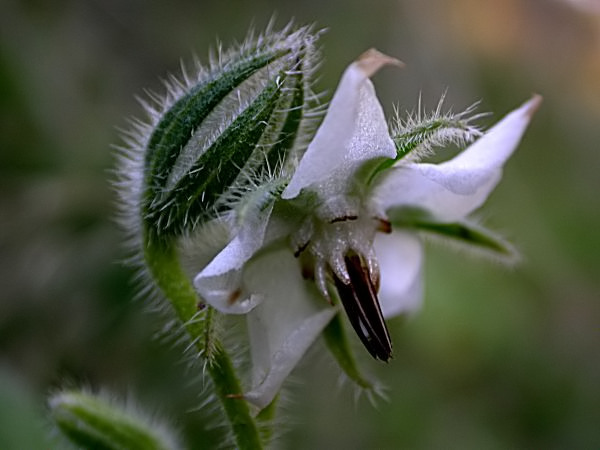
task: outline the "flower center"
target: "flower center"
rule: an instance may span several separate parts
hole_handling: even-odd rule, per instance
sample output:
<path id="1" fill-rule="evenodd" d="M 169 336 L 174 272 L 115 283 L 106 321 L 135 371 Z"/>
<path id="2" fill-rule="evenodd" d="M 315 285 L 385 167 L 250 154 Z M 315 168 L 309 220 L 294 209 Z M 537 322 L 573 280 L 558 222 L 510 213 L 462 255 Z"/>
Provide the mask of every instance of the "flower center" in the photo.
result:
<path id="1" fill-rule="evenodd" d="M 373 357 L 385 361 L 389 360 L 392 351 L 390 337 L 381 310 L 377 296 L 377 288 L 373 283 L 368 269 L 361 256 L 351 251 L 345 255 L 344 259 L 350 282 L 346 284 L 334 274 L 334 280 L 335 286 L 351 324 L 365 347 Z"/>
<path id="2" fill-rule="evenodd" d="M 360 215 L 344 215 L 328 221 L 312 218 L 303 225 L 295 237 L 297 246 L 296 254 L 308 254 L 309 263 L 313 270 L 308 272 L 314 275 L 315 282 L 323 297 L 333 303 L 330 293 L 330 287 L 334 288 L 347 314 L 351 324 L 365 347 L 373 357 L 387 362 L 391 356 L 391 342 L 378 300 L 377 293 L 379 286 L 379 268 L 373 248 L 375 232 L 382 229 L 381 220 Z"/>

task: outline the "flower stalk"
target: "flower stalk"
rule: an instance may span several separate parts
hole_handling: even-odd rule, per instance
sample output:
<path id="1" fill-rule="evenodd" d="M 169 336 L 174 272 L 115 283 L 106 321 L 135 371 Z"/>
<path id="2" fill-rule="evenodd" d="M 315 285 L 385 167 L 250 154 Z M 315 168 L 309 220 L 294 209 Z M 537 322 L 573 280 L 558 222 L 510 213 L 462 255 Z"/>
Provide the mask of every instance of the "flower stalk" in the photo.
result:
<path id="1" fill-rule="evenodd" d="M 149 269 L 161 291 L 172 306 L 178 319 L 182 323 L 189 338 L 198 353 L 206 362 L 207 369 L 234 436 L 237 448 L 251 450 L 263 448 L 256 422 L 244 397 L 242 388 L 231 359 L 215 335 L 212 329 L 212 317 L 215 310 L 201 302 L 181 265 L 177 249 L 173 242 L 157 241 L 148 241 L 145 256 Z"/>

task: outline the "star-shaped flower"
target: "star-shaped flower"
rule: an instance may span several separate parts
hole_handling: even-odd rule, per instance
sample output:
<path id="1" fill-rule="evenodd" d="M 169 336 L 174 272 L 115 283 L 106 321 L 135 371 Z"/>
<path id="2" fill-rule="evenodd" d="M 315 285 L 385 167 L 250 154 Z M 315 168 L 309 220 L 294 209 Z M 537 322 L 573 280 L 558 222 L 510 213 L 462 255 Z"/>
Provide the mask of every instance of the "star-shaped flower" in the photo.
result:
<path id="1" fill-rule="evenodd" d="M 468 215 L 481 206 L 501 178 L 502 167 L 517 145 L 541 99 L 536 96 L 508 115 L 459 155 L 446 162 L 435 164 L 417 161 L 418 148 L 444 139 L 443 119 L 439 135 L 431 128 L 408 130 L 400 128 L 391 134 L 369 77 L 383 66 L 400 62 L 371 49 L 346 69 L 322 123 L 292 175 L 274 180 L 257 189 L 238 212 L 235 235 L 228 245 L 195 277 L 194 284 L 201 297 L 222 313 L 247 314 L 253 366 L 253 388 L 244 396 L 261 408 L 269 404 L 295 365 L 337 312 L 340 302 L 362 343 L 373 357 L 386 361 L 392 356 L 392 346 L 384 318 L 415 311 L 421 303 L 423 249 L 418 231 L 440 234 L 503 254 L 511 251 L 502 240 L 466 219 Z M 454 131 L 458 140 L 468 140 L 479 132 L 462 120 L 463 130 Z"/>

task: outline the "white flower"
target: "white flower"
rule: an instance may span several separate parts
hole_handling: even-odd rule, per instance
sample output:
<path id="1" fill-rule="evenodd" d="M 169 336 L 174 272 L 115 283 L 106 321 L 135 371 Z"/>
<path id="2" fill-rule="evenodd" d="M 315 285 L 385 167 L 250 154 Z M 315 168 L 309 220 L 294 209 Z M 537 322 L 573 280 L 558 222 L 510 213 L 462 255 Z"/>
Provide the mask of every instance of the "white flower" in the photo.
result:
<path id="1" fill-rule="evenodd" d="M 292 369 L 338 310 L 337 303 L 339 298 L 360 340 L 374 357 L 386 361 L 392 356 L 391 342 L 383 318 L 414 311 L 420 306 L 422 295 L 421 278 L 423 251 L 417 230 L 422 229 L 474 241 L 485 246 L 501 245 L 494 237 L 477 228 L 473 231 L 465 218 L 482 204 L 500 179 L 502 167 L 517 145 L 540 99 L 536 96 L 506 117 L 458 156 L 445 163 L 431 164 L 405 160 L 398 155 L 381 107 L 369 77 L 384 65 L 400 62 L 371 49 L 346 69 L 325 117 L 282 195 L 255 208 L 247 208 L 234 238 L 196 277 L 194 283 L 200 295 L 212 306 L 225 313 L 247 314 L 253 365 L 253 387 L 244 396 L 260 408 L 269 404 Z M 391 159 L 396 164 L 384 164 Z"/>

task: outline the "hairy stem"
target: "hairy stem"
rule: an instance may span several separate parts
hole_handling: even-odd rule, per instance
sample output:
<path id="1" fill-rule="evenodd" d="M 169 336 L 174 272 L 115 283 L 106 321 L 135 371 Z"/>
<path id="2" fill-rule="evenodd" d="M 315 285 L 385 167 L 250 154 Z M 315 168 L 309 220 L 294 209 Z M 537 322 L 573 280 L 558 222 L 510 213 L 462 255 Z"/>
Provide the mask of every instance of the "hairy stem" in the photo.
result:
<path id="1" fill-rule="evenodd" d="M 235 438 L 237 448 L 251 450 L 263 448 L 255 421 L 252 416 L 233 365 L 229 356 L 214 334 L 212 327 L 213 310 L 199 299 L 188 277 L 181 267 L 175 241 L 146 239 L 145 252 L 145 260 L 155 281 L 172 306 L 199 354 L 207 361 L 207 368 Z"/>

